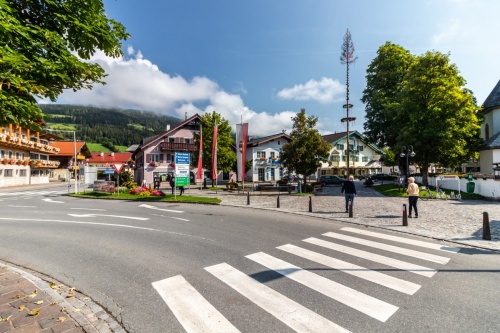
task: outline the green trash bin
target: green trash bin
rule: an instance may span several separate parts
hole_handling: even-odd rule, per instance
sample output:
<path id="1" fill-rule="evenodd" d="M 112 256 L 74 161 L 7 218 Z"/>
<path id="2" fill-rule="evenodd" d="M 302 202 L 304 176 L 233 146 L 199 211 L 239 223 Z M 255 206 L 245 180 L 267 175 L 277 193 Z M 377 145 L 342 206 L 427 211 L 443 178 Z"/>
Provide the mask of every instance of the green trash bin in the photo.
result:
<path id="1" fill-rule="evenodd" d="M 469 182 L 466 184 L 467 186 L 466 185 L 467 189 L 467 193 L 474 193 L 475 189 L 475 183 L 473 182 Z"/>

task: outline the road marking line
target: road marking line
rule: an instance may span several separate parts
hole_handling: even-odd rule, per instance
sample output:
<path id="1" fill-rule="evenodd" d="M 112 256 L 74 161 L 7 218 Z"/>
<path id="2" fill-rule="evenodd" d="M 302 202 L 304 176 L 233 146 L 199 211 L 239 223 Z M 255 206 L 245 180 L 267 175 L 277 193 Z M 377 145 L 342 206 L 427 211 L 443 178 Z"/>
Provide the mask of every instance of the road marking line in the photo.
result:
<path id="1" fill-rule="evenodd" d="M 308 271 L 262 252 L 258 252 L 247 256 L 246 257 L 295 281 L 335 300 L 378 320 L 384 322 L 392 316 L 399 308 L 390 304 L 368 295 L 316 274 Z"/>
<path id="2" fill-rule="evenodd" d="M 62 201 L 56 201 L 49 198 L 45 198 L 47 199 L 41 199 L 44 201 L 54 203 L 65 203 Z"/>
<path id="3" fill-rule="evenodd" d="M 188 282 L 180 275 L 179 275 L 159 281 L 153 282 L 152 285 L 160 295 L 181 324 L 188 333 L 216 333 L 220 332 L 235 333 L 241 332 L 236 328 L 213 306 Z"/>
<path id="4" fill-rule="evenodd" d="M 438 250 L 453 252 L 458 252 L 462 249 L 454 247 L 449 247 L 441 245 L 428 242 L 410 239 L 396 236 L 379 233 L 358 229 L 347 227 L 345 227 L 340 230 L 342 230 L 354 233 L 383 239 L 406 244 L 409 244 L 421 247 Z"/>
<path id="5" fill-rule="evenodd" d="M 178 213 L 183 213 L 184 211 L 173 210 L 158 208 L 154 206 L 150 205 L 142 204 L 138 206 L 141 207 L 152 209 L 163 211 Z"/>
<path id="6" fill-rule="evenodd" d="M 349 331 L 319 315 L 313 311 L 307 308 L 268 287 L 225 263 L 204 268 L 209 272 L 235 290 L 297 332 L 302 333 L 311 333 L 315 332 L 319 333 L 330 332 L 348 333 Z"/>
<path id="7" fill-rule="evenodd" d="M 122 216 L 115 215 L 97 214 L 68 214 L 69 216 L 78 217 L 112 217 L 125 219 L 144 220 L 149 220 L 149 218 L 140 217 Z"/>
<path id="8" fill-rule="evenodd" d="M 35 208 L 38 206 L 29 206 L 13 205 L 8 205 L 8 207 L 21 208 Z"/>
<path id="9" fill-rule="evenodd" d="M 388 266 L 407 271 L 424 276 L 431 278 L 435 273 L 436 275 L 437 270 L 395 259 L 361 250 L 349 247 L 323 240 L 315 238 L 309 238 L 302 241 L 347 254 L 382 264 Z"/>
<path id="10" fill-rule="evenodd" d="M 106 209 L 99 209 L 83 208 L 69 208 L 72 210 L 81 210 L 96 211 L 106 211 Z"/>
<path id="11" fill-rule="evenodd" d="M 288 252 L 326 266 L 343 272 L 372 282 L 409 295 L 412 295 L 420 289 L 420 285 L 407 281 L 363 267 L 315 252 L 289 244 L 287 244 L 276 248 Z"/>
<path id="12" fill-rule="evenodd" d="M 323 234 L 325 236 L 359 244 L 392 252 L 416 258 L 433 262 L 441 264 L 446 264 L 451 258 L 444 257 L 423 252 L 417 251 L 395 246 L 385 244 L 345 235 L 331 232 Z"/>

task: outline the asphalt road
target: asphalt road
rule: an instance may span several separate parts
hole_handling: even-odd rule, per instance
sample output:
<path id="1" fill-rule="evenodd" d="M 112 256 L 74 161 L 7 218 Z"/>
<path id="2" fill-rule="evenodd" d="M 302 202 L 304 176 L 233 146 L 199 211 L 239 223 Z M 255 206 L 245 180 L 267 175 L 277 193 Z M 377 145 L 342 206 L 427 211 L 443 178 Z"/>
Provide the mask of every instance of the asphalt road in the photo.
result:
<path id="1" fill-rule="evenodd" d="M 344 329 L 353 332 L 500 332 L 500 323 L 498 319 L 500 258 L 499 253 L 465 248 L 457 253 L 446 248 L 458 246 L 374 229 L 354 228 L 350 225 L 277 212 L 204 205 L 149 203 L 80 199 L 60 195 L 66 188 L 0 190 L 0 259 L 41 272 L 81 291 L 108 310 L 129 332 L 146 333 L 179 332 L 212 331 L 269 332 L 324 332 Z M 411 243 L 414 239 L 445 248 L 434 249 Z M 393 248 L 375 248 L 365 240 L 393 246 Z M 404 239 L 380 239 L 377 235 L 389 235 Z M 376 232 L 376 235 L 356 234 L 356 230 Z M 335 249 L 317 245 L 334 244 Z"/>

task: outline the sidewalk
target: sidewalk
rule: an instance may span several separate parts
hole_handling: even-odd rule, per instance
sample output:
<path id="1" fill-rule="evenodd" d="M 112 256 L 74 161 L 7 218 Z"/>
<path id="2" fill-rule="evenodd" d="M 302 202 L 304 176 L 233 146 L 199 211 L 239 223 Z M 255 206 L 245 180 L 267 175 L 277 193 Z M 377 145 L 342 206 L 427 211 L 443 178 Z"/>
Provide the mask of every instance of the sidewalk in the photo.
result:
<path id="1" fill-rule="evenodd" d="M 339 186 L 329 186 L 324 188 L 313 197 L 288 195 L 287 193 L 275 194 L 255 192 L 249 194 L 223 191 L 215 192 L 192 187 L 185 190 L 185 195 L 217 197 L 222 200 L 221 205 L 232 206 L 250 209 L 265 209 L 353 224 L 369 226 L 448 241 L 468 247 L 500 251 L 500 203 L 485 201 L 432 200 L 418 199 L 419 218 L 408 219 L 408 226 L 402 226 L 402 210 L 403 204 L 409 205 L 407 198 L 392 198 L 383 196 L 371 188 L 358 186 L 358 195 L 354 201 L 353 217 L 349 218 L 345 211 L 345 202 Z M 126 333 L 124 329 L 98 305 L 74 289 L 52 280 L 48 277 L 0 262 L 0 333 Z M 488 212 L 492 241 L 482 240 L 483 212 Z M 279 199 L 280 208 L 276 208 Z"/>

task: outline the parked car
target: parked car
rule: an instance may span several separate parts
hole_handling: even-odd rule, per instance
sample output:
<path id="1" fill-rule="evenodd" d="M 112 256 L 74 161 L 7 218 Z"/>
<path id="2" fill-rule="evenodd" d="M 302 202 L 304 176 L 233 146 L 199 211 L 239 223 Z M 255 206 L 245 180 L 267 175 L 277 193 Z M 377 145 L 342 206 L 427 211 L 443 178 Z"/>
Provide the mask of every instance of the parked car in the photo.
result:
<path id="1" fill-rule="evenodd" d="M 360 180 L 363 180 L 369 178 L 370 176 L 370 174 L 362 174 L 358 176 L 359 181 Z"/>
<path id="2" fill-rule="evenodd" d="M 375 182 L 382 180 L 387 181 L 393 181 L 393 182 L 397 180 L 397 178 L 398 177 L 383 173 L 378 173 L 380 174 L 374 174 L 370 175 L 370 179 L 371 179 Z"/>
<path id="3" fill-rule="evenodd" d="M 342 183 L 346 180 L 344 179 L 334 175 L 323 175 L 321 176 L 320 176 L 319 180 L 322 186 L 331 185 L 342 185 Z"/>

